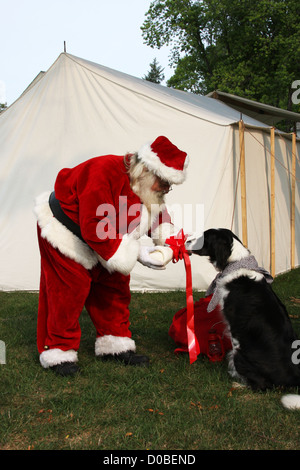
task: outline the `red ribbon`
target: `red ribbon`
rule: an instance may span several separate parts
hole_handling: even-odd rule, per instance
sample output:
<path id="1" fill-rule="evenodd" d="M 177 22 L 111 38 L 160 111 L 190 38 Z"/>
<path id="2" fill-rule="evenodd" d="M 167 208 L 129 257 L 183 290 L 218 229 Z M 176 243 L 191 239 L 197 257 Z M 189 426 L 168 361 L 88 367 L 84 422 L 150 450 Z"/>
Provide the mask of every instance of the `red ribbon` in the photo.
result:
<path id="1" fill-rule="evenodd" d="M 185 244 L 187 237 L 182 230 L 176 235 L 171 237 L 166 240 L 166 244 L 168 244 L 173 251 L 173 264 L 180 260 L 184 259 L 185 266 L 186 272 L 186 292 L 187 314 L 187 331 L 188 347 L 190 362 L 190 364 L 197 360 L 197 356 L 198 356 L 200 352 L 200 348 L 195 334 L 194 321 L 194 306 L 192 286 L 192 278 L 191 265 L 190 258 L 185 248 Z"/>

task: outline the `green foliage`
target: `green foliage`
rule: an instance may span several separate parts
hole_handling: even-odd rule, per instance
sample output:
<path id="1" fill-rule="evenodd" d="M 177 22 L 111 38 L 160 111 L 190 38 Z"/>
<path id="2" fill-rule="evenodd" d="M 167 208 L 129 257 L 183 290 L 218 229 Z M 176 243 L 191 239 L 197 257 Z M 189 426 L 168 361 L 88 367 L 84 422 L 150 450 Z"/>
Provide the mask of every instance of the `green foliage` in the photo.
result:
<path id="1" fill-rule="evenodd" d="M 216 89 L 284 108 L 292 109 L 291 96 L 292 92 L 291 87 L 293 81 L 300 78 L 300 49 L 299 45 L 300 29 L 300 20 L 297 0 L 155 0 L 151 3 L 141 30 L 146 44 L 156 49 L 168 44 L 171 48 L 171 65 L 175 68 L 175 72 L 168 82 L 169 86 L 193 92 L 205 94 Z"/>
<path id="2" fill-rule="evenodd" d="M 163 73 L 163 69 L 164 70 L 158 63 L 156 57 L 150 65 L 150 69 L 147 75 L 144 76 L 143 79 L 154 83 L 159 84 L 163 81 L 165 77 Z"/>

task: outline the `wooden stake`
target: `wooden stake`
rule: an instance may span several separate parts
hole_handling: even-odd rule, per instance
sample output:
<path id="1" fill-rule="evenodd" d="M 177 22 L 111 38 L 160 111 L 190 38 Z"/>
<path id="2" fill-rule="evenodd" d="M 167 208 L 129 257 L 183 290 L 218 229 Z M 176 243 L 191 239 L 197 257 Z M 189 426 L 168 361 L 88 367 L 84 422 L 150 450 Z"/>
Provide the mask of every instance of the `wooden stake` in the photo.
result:
<path id="1" fill-rule="evenodd" d="M 242 118 L 239 122 L 239 132 L 240 154 L 240 165 L 241 187 L 241 198 L 242 220 L 242 239 L 244 246 L 248 247 L 247 224 L 247 215 L 246 192 L 246 181 L 245 158 L 245 154 L 244 131 L 245 127 Z"/>
<path id="2" fill-rule="evenodd" d="M 295 269 L 295 189 L 296 167 L 296 133 L 293 133 L 292 138 L 292 170 L 291 193 L 291 269 Z"/>
<path id="3" fill-rule="evenodd" d="M 275 276 L 275 129 L 273 126 L 270 133 L 271 145 L 271 230 L 270 253 L 271 257 L 270 262 L 270 270 L 273 277 Z"/>

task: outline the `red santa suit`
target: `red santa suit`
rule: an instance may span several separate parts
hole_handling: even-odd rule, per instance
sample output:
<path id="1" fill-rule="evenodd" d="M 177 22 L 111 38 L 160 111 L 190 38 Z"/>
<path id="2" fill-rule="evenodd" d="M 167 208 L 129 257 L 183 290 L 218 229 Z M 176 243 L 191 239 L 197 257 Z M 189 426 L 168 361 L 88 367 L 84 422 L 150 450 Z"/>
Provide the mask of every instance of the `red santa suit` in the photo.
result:
<path id="1" fill-rule="evenodd" d="M 90 159 L 73 168 L 65 168 L 59 172 L 54 186 L 55 196 L 64 214 L 81 230 L 81 239 L 53 215 L 49 202 L 50 192 L 43 194 L 36 199 L 35 212 L 38 223 L 38 236 L 41 258 L 41 273 L 37 331 L 37 345 L 42 366 L 46 368 L 67 362 L 78 362 L 77 351 L 79 347 L 81 333 L 79 323 L 80 314 L 85 306 L 96 329 L 95 355 L 99 356 L 135 351 L 135 344 L 129 329 L 130 273 L 138 259 L 141 247 L 139 238 L 149 230 L 153 222 L 138 195 L 131 189 L 129 176 L 125 166 L 123 156 L 107 155 Z M 178 184 L 184 180 L 187 163 L 187 155 L 176 147 L 165 137 L 160 137 L 151 144 L 147 144 L 140 149 L 138 156 L 148 169 L 171 184 Z M 165 226 L 169 235 L 170 221 L 160 217 L 155 233 Z M 154 234 L 155 243 L 164 243 L 163 239 L 158 240 Z"/>

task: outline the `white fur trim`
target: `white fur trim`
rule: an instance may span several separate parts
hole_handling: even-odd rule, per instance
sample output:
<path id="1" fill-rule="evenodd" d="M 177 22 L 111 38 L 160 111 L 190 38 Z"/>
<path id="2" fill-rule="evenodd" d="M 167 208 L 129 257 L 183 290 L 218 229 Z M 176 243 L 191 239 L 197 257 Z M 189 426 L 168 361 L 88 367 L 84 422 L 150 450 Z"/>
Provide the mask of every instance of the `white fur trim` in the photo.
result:
<path id="1" fill-rule="evenodd" d="M 293 410 L 298 409 L 300 409 L 300 396 L 295 394 L 286 394 L 288 395 L 284 395 L 281 399 L 281 402 L 285 408 Z"/>
<path id="2" fill-rule="evenodd" d="M 153 171 L 156 175 L 172 184 L 181 184 L 185 180 L 186 174 L 186 169 L 188 165 L 189 156 L 186 156 L 184 167 L 182 171 L 165 165 L 162 162 L 156 153 L 151 149 L 151 143 L 145 143 L 138 152 L 138 156 L 150 171 Z"/>
<path id="3" fill-rule="evenodd" d="M 229 258 L 228 259 L 228 263 L 241 260 L 241 259 L 249 256 L 249 251 L 244 245 L 234 238 L 233 237 L 233 242 L 231 254 Z"/>
<path id="4" fill-rule="evenodd" d="M 139 241 L 131 237 L 127 234 L 125 234 L 117 250 L 114 254 L 110 259 L 106 261 L 98 254 L 97 256 L 100 262 L 110 273 L 117 271 L 125 275 L 129 275 L 137 261 L 138 256 L 140 247 Z"/>
<path id="5" fill-rule="evenodd" d="M 50 349 L 43 351 L 40 355 L 40 361 L 41 365 L 45 368 L 47 368 L 66 362 L 77 362 L 78 360 L 77 352 L 73 349 L 65 351 L 62 350 L 57 348 L 53 348 L 55 349 Z"/>
<path id="6" fill-rule="evenodd" d="M 38 225 L 41 229 L 41 236 L 47 240 L 54 248 L 58 249 L 61 253 L 85 267 L 87 269 L 92 269 L 98 262 L 98 258 L 95 252 L 86 244 L 70 231 L 54 217 L 49 205 L 49 201 L 50 191 L 42 194 L 36 198 L 35 203 L 34 212 L 37 218 Z"/>
<path id="7" fill-rule="evenodd" d="M 136 348 L 135 341 L 128 337 L 122 337 L 110 335 L 105 335 L 96 339 L 95 346 L 95 356 L 102 356 L 108 354 L 119 354 L 124 352 L 131 351 L 135 352 Z"/>

